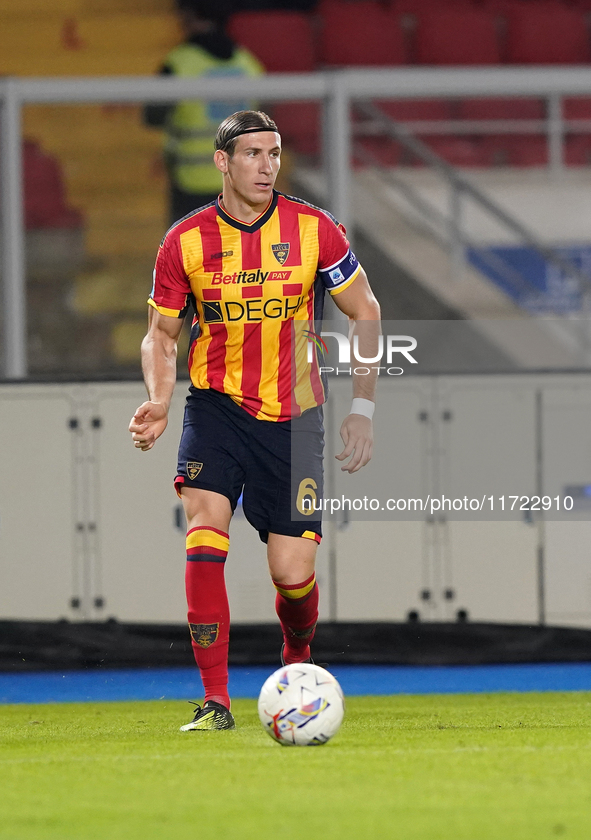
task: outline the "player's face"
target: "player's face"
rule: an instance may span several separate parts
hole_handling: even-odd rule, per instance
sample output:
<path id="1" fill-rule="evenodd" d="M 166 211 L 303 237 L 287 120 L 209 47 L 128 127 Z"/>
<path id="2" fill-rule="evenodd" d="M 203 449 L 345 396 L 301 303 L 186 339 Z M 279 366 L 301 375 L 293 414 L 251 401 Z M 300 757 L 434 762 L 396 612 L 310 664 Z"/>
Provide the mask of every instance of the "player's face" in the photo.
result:
<path id="1" fill-rule="evenodd" d="M 270 202 L 275 181 L 280 167 L 281 139 L 278 133 L 266 131 L 242 135 L 237 138 L 234 155 L 230 157 L 224 153 L 224 166 L 226 177 L 224 186 L 230 188 L 234 194 L 252 207 L 265 206 Z"/>

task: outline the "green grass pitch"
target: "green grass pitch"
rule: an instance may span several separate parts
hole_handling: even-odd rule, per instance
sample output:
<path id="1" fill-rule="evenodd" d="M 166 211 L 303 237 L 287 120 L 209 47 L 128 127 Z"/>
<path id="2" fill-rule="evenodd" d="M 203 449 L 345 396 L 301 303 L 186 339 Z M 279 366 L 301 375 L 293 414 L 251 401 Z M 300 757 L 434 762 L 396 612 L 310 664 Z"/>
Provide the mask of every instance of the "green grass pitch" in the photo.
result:
<path id="1" fill-rule="evenodd" d="M 354 840 L 385 838 L 405 840 L 540 840 L 562 836 L 567 840 L 591 838 L 591 693 L 567 693 L 348 697 L 346 721 L 335 739 L 321 748 L 284 748 L 274 743 L 260 728 L 254 700 L 238 700 L 233 706 L 238 728 L 232 732 L 178 733 L 178 726 L 190 719 L 190 706 L 178 701 L 0 706 L 0 840 L 268 840 Z"/>

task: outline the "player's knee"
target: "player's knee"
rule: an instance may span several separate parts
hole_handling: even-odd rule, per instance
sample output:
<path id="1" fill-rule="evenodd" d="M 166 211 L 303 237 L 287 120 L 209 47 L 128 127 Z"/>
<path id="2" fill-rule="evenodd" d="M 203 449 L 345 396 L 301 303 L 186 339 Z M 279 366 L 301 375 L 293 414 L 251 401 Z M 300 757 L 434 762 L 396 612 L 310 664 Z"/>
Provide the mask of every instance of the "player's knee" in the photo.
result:
<path id="1" fill-rule="evenodd" d="M 187 531 L 200 526 L 205 526 L 217 529 L 227 533 L 229 529 L 229 519 L 205 508 L 200 508 L 193 512 L 192 515 L 186 515 L 187 523 Z"/>
<path id="2" fill-rule="evenodd" d="M 203 525 L 207 525 L 227 532 L 232 514 L 231 505 L 227 498 L 219 494 L 195 488 L 184 488 L 180 491 L 187 522 L 187 530 Z"/>

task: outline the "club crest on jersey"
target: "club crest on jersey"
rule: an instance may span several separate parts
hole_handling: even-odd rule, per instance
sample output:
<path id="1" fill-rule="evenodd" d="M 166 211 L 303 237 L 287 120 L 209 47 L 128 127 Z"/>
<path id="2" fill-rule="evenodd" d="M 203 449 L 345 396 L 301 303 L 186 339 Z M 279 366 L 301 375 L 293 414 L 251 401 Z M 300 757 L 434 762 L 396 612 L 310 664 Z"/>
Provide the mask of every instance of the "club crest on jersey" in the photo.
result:
<path id="1" fill-rule="evenodd" d="M 195 624 L 189 623 L 191 636 L 194 642 L 202 648 L 207 648 L 217 640 L 219 632 L 219 623 L 211 624 Z"/>
<path id="2" fill-rule="evenodd" d="M 284 265 L 289 255 L 290 247 L 290 243 L 280 243 L 276 244 L 272 244 L 271 247 L 274 255 L 278 262 L 282 265 Z"/>
<path id="3" fill-rule="evenodd" d="M 198 476 L 202 469 L 204 463 L 198 462 L 187 462 L 186 468 L 188 477 L 192 480 Z"/>

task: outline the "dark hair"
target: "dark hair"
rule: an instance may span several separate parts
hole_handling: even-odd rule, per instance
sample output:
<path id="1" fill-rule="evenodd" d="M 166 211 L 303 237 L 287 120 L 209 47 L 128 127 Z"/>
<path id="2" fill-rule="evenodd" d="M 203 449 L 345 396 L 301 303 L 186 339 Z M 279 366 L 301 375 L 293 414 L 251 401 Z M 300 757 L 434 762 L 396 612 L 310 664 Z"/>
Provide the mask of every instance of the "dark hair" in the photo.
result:
<path id="1" fill-rule="evenodd" d="M 219 25 L 224 25 L 230 15 L 233 11 L 233 4 L 228 0 L 176 0 L 177 9 L 182 12 L 189 12 L 202 19 L 214 22 Z"/>
<path id="2" fill-rule="evenodd" d="M 253 133 L 257 131 L 278 131 L 277 125 L 268 115 L 261 111 L 246 110 L 235 113 L 225 119 L 218 128 L 214 143 L 214 148 L 228 153 L 231 158 L 234 154 L 237 138 L 244 133 Z"/>

